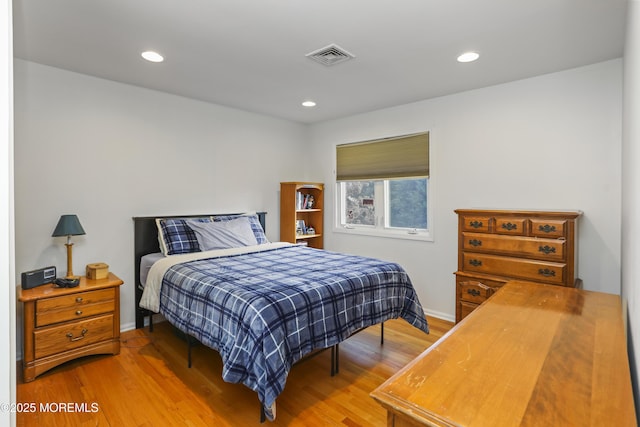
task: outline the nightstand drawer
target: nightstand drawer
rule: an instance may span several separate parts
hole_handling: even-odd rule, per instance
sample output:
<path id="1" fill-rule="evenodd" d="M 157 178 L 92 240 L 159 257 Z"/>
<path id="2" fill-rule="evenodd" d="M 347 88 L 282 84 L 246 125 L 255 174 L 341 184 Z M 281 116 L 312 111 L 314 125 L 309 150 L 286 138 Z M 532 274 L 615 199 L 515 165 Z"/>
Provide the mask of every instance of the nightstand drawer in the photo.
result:
<path id="1" fill-rule="evenodd" d="M 35 357 L 40 358 L 106 340 L 114 338 L 114 319 L 113 314 L 110 314 L 81 321 L 41 329 L 34 332 Z"/>
<path id="2" fill-rule="evenodd" d="M 103 313 L 113 312 L 115 307 L 115 296 L 116 288 L 105 289 L 55 297 L 40 300 L 36 302 L 36 327 L 44 326 L 69 320 L 84 318 Z"/>
<path id="3" fill-rule="evenodd" d="M 546 262 L 539 261 L 472 253 L 463 253 L 464 271 L 471 271 L 507 277 L 519 278 L 552 284 L 564 285 L 566 264 L 562 263 Z"/>

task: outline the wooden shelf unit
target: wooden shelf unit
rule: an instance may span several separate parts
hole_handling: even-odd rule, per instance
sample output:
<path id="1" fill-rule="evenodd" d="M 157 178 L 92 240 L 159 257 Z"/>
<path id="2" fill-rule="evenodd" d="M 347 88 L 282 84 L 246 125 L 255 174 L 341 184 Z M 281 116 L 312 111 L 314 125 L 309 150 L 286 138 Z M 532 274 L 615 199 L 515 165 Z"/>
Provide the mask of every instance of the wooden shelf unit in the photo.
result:
<path id="1" fill-rule="evenodd" d="M 280 240 L 293 243 L 305 243 L 311 247 L 322 249 L 323 245 L 324 199 L 323 195 L 324 189 L 324 184 L 312 182 L 281 182 L 280 207 Z M 310 195 L 314 197 L 314 203 L 311 209 L 305 209 L 297 203 L 297 193 L 301 193 L 303 197 Z M 315 233 L 311 234 L 298 234 L 296 225 L 299 220 L 305 221 L 306 227 L 314 227 Z"/>

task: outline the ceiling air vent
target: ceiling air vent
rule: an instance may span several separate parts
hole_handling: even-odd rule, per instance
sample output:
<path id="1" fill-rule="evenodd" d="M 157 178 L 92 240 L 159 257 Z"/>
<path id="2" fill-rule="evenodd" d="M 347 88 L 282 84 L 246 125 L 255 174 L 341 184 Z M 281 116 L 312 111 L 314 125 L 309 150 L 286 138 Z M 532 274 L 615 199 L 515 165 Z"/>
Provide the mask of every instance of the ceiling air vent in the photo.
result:
<path id="1" fill-rule="evenodd" d="M 306 55 L 309 58 L 326 66 L 330 66 L 355 58 L 355 56 L 345 50 L 334 44 L 325 47 L 317 50 Z"/>

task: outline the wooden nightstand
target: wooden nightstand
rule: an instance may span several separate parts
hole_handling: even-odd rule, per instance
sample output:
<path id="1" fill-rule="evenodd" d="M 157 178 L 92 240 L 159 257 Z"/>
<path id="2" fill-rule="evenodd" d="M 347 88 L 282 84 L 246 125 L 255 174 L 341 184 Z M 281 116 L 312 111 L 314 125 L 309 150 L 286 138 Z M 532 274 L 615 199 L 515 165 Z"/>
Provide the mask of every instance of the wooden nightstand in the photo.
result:
<path id="1" fill-rule="evenodd" d="M 25 382 L 33 381 L 36 376 L 63 363 L 83 356 L 99 354 L 120 354 L 120 318 L 119 287 L 124 282 L 110 272 L 106 279 L 91 280 L 81 276 L 79 286 L 72 288 L 58 288 L 51 284 L 26 290 L 18 289 L 18 300 L 24 303 L 23 377 Z"/>

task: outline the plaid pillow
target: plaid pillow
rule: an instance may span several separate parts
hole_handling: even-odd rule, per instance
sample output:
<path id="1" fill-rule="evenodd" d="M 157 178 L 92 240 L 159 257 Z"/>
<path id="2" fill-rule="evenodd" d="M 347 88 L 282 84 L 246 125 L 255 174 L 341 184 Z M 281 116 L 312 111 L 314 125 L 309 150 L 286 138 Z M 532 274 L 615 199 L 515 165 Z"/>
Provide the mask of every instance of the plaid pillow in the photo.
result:
<path id="1" fill-rule="evenodd" d="M 196 235 L 193 231 L 187 224 L 184 218 L 169 219 L 157 218 L 156 222 L 158 230 L 158 239 L 161 252 L 166 256 L 186 253 L 199 252 L 201 251 Z M 202 217 L 200 218 L 188 218 L 200 222 L 211 222 L 210 217 Z"/>
<path id="2" fill-rule="evenodd" d="M 267 239 L 257 214 L 253 214 L 245 213 L 247 214 L 231 215 L 218 215 L 213 217 L 214 222 L 227 221 L 231 220 L 236 219 L 241 216 L 248 217 L 250 225 L 255 237 L 258 244 L 270 243 Z"/>

